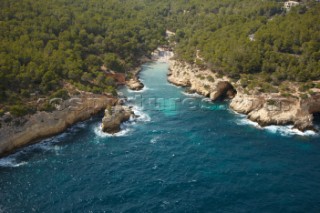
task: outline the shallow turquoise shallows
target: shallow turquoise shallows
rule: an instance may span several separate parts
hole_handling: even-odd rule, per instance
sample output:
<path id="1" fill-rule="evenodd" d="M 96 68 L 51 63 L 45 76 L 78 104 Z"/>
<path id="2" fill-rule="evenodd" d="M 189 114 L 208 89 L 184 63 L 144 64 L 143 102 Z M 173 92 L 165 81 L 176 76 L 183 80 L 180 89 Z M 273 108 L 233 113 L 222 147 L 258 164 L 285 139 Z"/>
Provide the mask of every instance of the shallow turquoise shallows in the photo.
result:
<path id="1" fill-rule="evenodd" d="M 168 84 L 165 77 L 169 66 L 164 63 L 151 63 L 145 65 L 140 76 L 146 86 L 142 92 L 131 92 L 123 88 L 122 93 L 129 97 L 129 104 L 133 104 L 135 112 L 140 116 L 123 125 L 123 130 L 115 136 L 105 135 L 100 129 L 102 115 L 77 125 L 60 135 L 23 149 L 15 154 L 0 160 L 0 212 L 158 212 L 309 212 L 320 212 L 320 136 L 290 131 L 288 127 L 270 127 L 262 129 L 247 121 L 244 116 L 236 114 L 229 110 L 227 101 L 213 104 L 196 95 L 184 95 L 184 89 Z"/>

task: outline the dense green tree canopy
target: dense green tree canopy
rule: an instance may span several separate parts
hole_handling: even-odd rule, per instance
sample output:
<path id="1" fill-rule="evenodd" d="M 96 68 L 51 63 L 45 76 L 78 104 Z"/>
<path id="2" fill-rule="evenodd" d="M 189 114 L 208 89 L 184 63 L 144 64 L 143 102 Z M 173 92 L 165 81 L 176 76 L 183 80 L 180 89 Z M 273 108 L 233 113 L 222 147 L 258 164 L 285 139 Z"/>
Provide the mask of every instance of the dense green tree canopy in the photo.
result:
<path id="1" fill-rule="evenodd" d="M 154 0 L 1 0 L 0 5 L 0 107 L 23 103 L 33 93 L 47 95 L 59 91 L 64 83 L 70 83 L 80 89 L 95 92 L 115 92 L 115 83 L 110 79 L 105 79 L 100 66 L 104 65 L 115 72 L 124 72 L 138 65 L 138 59 L 149 54 L 158 46 L 166 43 L 165 36 L 166 28 L 177 33 L 173 40 L 177 44 L 175 50 L 178 58 L 192 63 L 196 63 L 236 79 L 251 79 L 250 75 L 262 76 L 265 81 L 270 81 L 275 85 L 284 80 L 303 82 L 320 79 L 320 4 L 315 1 L 304 1 L 302 5 L 286 11 L 282 8 L 284 1 L 270 0 L 165 0 L 158 1 Z M 198 52 L 200 57 L 195 61 Z"/>

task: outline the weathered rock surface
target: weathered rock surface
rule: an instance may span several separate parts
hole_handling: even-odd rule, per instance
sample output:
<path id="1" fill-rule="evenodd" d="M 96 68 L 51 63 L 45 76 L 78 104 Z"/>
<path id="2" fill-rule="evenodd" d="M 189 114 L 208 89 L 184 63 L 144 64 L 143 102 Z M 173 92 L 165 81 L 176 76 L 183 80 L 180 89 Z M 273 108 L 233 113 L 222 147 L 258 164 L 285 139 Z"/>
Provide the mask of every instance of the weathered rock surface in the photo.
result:
<path id="1" fill-rule="evenodd" d="M 133 79 L 129 79 L 131 80 L 127 81 L 127 85 L 129 89 L 137 91 L 142 89 L 144 88 L 144 84 L 142 83 L 141 82 L 141 81 L 135 78 Z"/>
<path id="2" fill-rule="evenodd" d="M 124 122 L 129 120 L 131 116 L 135 115 L 134 114 L 132 110 L 129 107 L 120 105 L 117 105 L 113 107 L 105 110 L 105 115 L 103 119 L 102 120 L 102 130 L 107 133 L 113 134 L 118 132 L 122 129 L 120 129 L 120 125 Z"/>
<path id="3" fill-rule="evenodd" d="M 220 100 L 218 99 L 232 98 L 235 96 L 236 92 L 229 80 L 230 79 L 224 78 L 219 78 L 216 74 L 209 70 L 200 69 L 200 68 L 194 65 L 191 65 L 187 63 L 181 62 L 174 60 L 170 60 L 170 72 L 168 76 L 168 80 L 169 82 L 179 86 L 190 87 L 189 91 L 194 91 L 204 96 L 209 97 L 213 101 Z"/>
<path id="4" fill-rule="evenodd" d="M 219 100 L 226 98 L 232 99 L 229 107 L 238 113 L 247 114 L 249 119 L 258 123 L 262 126 L 273 125 L 294 125 L 294 127 L 302 131 L 311 130 L 315 130 L 313 123 L 313 114 L 320 112 L 320 93 L 316 94 L 305 100 L 299 98 L 283 97 L 278 94 L 269 94 L 265 93 L 253 94 L 245 94 L 243 89 L 238 83 L 232 84 L 230 80 L 225 77 L 219 78 L 216 74 L 209 70 L 202 69 L 194 65 L 174 60 L 170 60 L 170 70 L 168 76 L 168 81 L 176 85 L 190 87 L 189 91 L 198 93 L 204 96 L 209 97 L 212 101 Z"/>
<path id="5" fill-rule="evenodd" d="M 61 110 L 56 110 L 52 112 L 37 112 L 36 114 L 17 119 L 13 119 L 11 122 L 7 123 L 2 122 L 2 126 L 0 129 L 0 156 L 10 152 L 20 147 L 25 146 L 38 140 L 61 133 L 62 132 L 72 125 L 78 122 L 83 121 L 100 112 L 108 106 L 112 106 L 116 101 L 116 99 L 102 95 L 86 94 L 81 94 L 81 95 L 62 102 L 56 108 Z M 25 122 L 20 122 L 21 119 Z"/>
<path id="6" fill-rule="evenodd" d="M 247 114 L 249 119 L 258 123 L 262 126 L 275 125 L 294 125 L 294 128 L 301 130 L 299 131 L 315 130 L 313 123 L 313 117 L 312 113 L 320 111 L 320 107 L 314 107 L 319 106 L 320 102 L 319 99 L 311 98 L 306 100 L 302 100 L 297 98 L 286 98 L 276 95 L 267 94 L 259 95 L 245 95 L 238 92 L 235 98 L 231 101 L 230 106 L 234 111 L 241 113 Z"/>

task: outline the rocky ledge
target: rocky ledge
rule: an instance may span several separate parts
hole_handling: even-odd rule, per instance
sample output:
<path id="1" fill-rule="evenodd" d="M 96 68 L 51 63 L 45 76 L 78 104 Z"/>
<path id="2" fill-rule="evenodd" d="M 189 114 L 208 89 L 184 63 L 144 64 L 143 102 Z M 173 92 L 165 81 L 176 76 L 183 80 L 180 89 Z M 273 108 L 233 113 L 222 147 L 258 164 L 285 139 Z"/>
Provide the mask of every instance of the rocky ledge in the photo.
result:
<path id="1" fill-rule="evenodd" d="M 144 84 L 142 83 L 141 82 L 139 79 L 135 78 L 134 79 L 130 79 L 130 80 L 126 82 L 126 86 L 127 85 L 129 89 L 137 91 L 142 89 L 144 88 Z"/>
<path id="2" fill-rule="evenodd" d="M 285 98 L 278 95 L 274 95 L 270 94 L 266 95 L 248 95 L 238 92 L 237 96 L 231 101 L 230 106 L 233 110 L 239 113 L 247 114 L 249 119 L 258 123 L 262 126 L 275 125 L 294 125 L 294 128 L 298 129 L 301 131 L 316 130 L 313 124 L 313 114 L 320 110 L 320 96 L 318 95 L 313 96 L 307 100 L 302 100 L 298 98 Z M 319 108 L 311 108 L 316 105 Z"/>
<path id="3" fill-rule="evenodd" d="M 262 126 L 275 125 L 292 125 L 297 129 L 303 131 L 312 130 L 316 130 L 313 123 L 314 115 L 320 112 L 320 94 L 317 93 L 306 99 L 290 97 L 283 97 L 279 94 L 270 94 L 266 93 L 252 94 L 246 94 L 241 86 L 239 82 L 232 83 L 232 81 L 226 77 L 220 77 L 215 73 L 206 69 L 202 69 L 197 66 L 175 60 L 170 60 L 170 69 L 168 75 L 168 81 L 179 86 L 189 87 L 189 92 L 196 92 L 209 98 L 213 101 L 226 99 L 231 99 L 230 108 L 239 113 L 248 115 L 248 119 L 249 119 L 258 123 Z"/>
<path id="4" fill-rule="evenodd" d="M 109 106 L 114 105 L 117 100 L 114 98 L 103 95 L 99 95 L 83 93 L 68 100 L 51 103 L 55 106 L 56 110 L 49 112 L 40 111 L 32 115 L 25 116 L 21 118 L 14 118 L 6 119 L 6 121 L 1 121 L 0 136 L 0 156 L 4 155 L 13 151 L 18 148 L 35 142 L 41 139 L 58 134 L 62 132 L 72 125 L 78 122 L 83 121 L 100 112 Z"/>
<path id="5" fill-rule="evenodd" d="M 209 97 L 212 101 L 221 100 L 228 98 L 230 99 L 236 96 L 236 91 L 230 82 L 228 78 L 224 77 L 223 78 L 219 77 L 211 71 L 206 69 L 202 69 L 197 66 L 188 64 L 188 63 L 181 62 L 174 60 L 170 60 L 170 70 L 168 74 L 168 81 L 176 85 L 180 86 L 189 87 L 188 92 L 191 93 L 198 93 L 206 97 Z"/>
<path id="6" fill-rule="evenodd" d="M 128 121 L 132 115 L 133 116 L 134 116 L 134 112 L 132 111 L 130 107 L 127 106 L 117 105 L 116 106 L 110 107 L 105 110 L 105 114 L 103 119 L 102 120 L 102 130 L 107 133 L 112 134 L 114 134 L 120 131 L 121 130 L 120 125 L 124 122 Z"/>

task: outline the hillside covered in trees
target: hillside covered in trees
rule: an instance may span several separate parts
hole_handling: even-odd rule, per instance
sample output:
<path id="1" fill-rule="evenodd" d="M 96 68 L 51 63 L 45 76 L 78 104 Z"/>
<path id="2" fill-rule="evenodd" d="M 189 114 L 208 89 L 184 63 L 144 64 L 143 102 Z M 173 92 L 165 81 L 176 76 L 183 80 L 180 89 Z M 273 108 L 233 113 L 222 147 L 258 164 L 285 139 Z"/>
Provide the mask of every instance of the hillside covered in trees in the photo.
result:
<path id="1" fill-rule="evenodd" d="M 108 69 L 118 72 L 125 72 L 139 65 L 138 60 L 143 56 L 148 56 L 158 46 L 166 43 L 165 36 L 166 28 L 177 33 L 174 38 L 176 55 L 179 59 L 206 67 L 237 80 L 241 78 L 244 86 L 252 87 L 262 84 L 270 90 L 284 81 L 300 82 L 307 88 L 317 85 L 304 85 L 311 81 L 320 80 L 320 4 L 315 1 L 307 1 L 289 11 L 283 9 L 283 1 L 269 0 L 220 0 L 166 0 L 160 1 L 148 0 L 25 0 L 2 0 L 0 6 L 0 113 L 7 110 L 21 114 L 32 112 L 35 107 L 28 103 L 34 93 L 45 96 L 59 97 L 68 95 L 62 89 L 64 84 L 68 83 L 81 90 L 97 93 L 116 93 L 114 80 L 106 77 L 101 68 L 104 64 Z"/>
<path id="2" fill-rule="evenodd" d="M 150 54 L 156 47 L 164 42 L 165 30 L 152 10 L 142 9 L 146 7 L 151 8 L 147 2 L 138 1 L 128 1 L 108 0 L 96 0 L 92 1 L 82 0 L 18 0 L 5 0 L 0 2 L 0 109 L 9 106 L 13 106 L 12 111 L 22 114 L 32 110 L 33 106 L 27 106 L 26 100 L 34 93 L 41 95 L 65 96 L 67 91 L 61 90 L 66 81 L 81 90 L 97 93 L 102 93 L 106 92 L 115 94 L 115 85 L 113 79 L 107 78 L 100 68 L 104 64 L 108 69 L 118 72 L 124 72 L 138 65 L 138 59 L 142 56 Z"/>
<path id="3" fill-rule="evenodd" d="M 244 87 L 252 81 L 252 87 L 271 82 L 267 87 L 277 86 L 285 80 L 297 82 L 307 82 L 320 80 L 320 3 L 315 1 L 305 1 L 288 11 L 283 9 L 283 1 L 201 1 L 202 4 L 190 4 L 174 14 L 170 25 L 177 34 L 176 38 L 177 46 L 176 51 L 180 59 L 208 67 L 224 75 L 228 75 L 236 80 L 241 78 Z M 302 87 L 313 87 L 314 85 L 307 84 Z M 201 56 L 195 61 L 197 53 Z"/>

